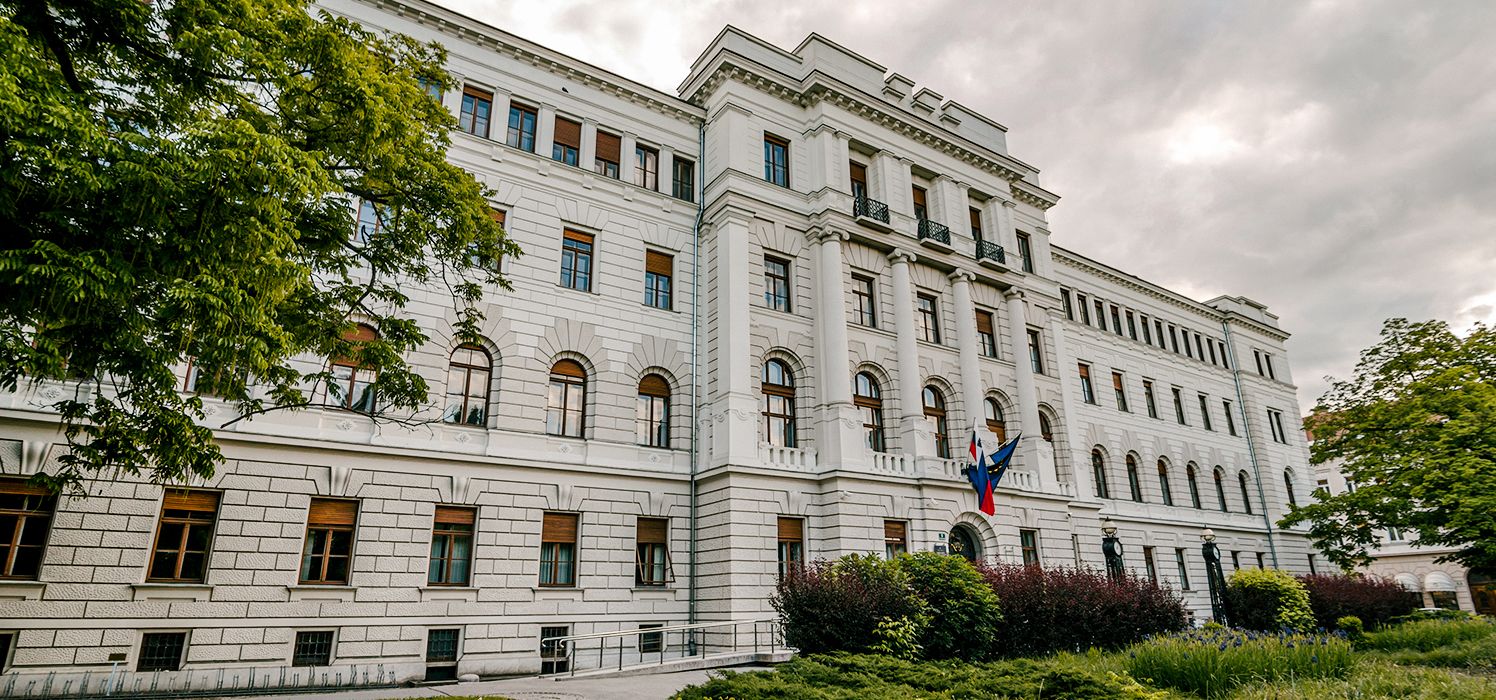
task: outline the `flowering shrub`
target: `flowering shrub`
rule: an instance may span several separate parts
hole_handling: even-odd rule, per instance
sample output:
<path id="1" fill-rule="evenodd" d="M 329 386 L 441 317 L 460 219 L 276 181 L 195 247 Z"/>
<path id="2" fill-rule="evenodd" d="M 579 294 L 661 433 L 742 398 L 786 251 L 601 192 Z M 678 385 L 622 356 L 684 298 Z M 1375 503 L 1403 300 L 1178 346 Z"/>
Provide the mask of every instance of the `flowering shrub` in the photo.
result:
<path id="1" fill-rule="evenodd" d="M 900 556 L 894 563 L 908 576 L 910 585 L 927 606 L 930 620 L 920 640 L 925 656 L 933 659 L 958 658 L 970 660 L 988 658 L 993 648 L 997 627 L 1002 619 L 998 597 L 972 564 L 961 557 L 925 552 Z"/>
<path id="2" fill-rule="evenodd" d="M 1375 576 L 1335 574 L 1319 574 L 1298 577 L 1308 594 L 1310 603 L 1317 625 L 1328 629 L 1334 628 L 1336 619 L 1347 616 L 1356 616 L 1368 628 L 1375 629 L 1389 622 L 1391 618 L 1411 613 L 1419 604 L 1393 580 Z"/>
<path id="3" fill-rule="evenodd" d="M 818 561 L 792 571 L 780 580 L 770 602 L 781 617 L 786 642 L 804 653 L 835 651 L 868 651 L 881 640 L 888 645 L 887 630 L 879 637 L 879 623 L 886 621 L 898 621 L 902 632 L 918 636 L 925 626 L 924 604 L 911 587 L 909 577 L 895 564 L 874 556 L 849 555 L 834 562 Z"/>
<path id="4" fill-rule="evenodd" d="M 997 625 L 995 656 L 1007 657 L 1041 655 L 1064 650 L 1078 651 L 1093 647 L 1104 649 L 1118 648 L 1155 634 L 1185 629 L 1188 617 L 1182 599 L 1170 589 L 1158 586 L 1145 578 L 1127 576 L 1115 581 L 1098 571 L 1063 568 L 1045 568 L 1015 565 L 979 566 L 985 580 L 997 594 L 1003 619 Z"/>
<path id="5" fill-rule="evenodd" d="M 1322 634 L 1264 633 L 1231 630 L 1201 631 L 1156 637 L 1136 645 L 1129 650 L 1126 669 L 1132 676 L 1148 685 L 1172 688 L 1209 698 L 1221 697 L 1240 686 L 1252 682 L 1315 678 L 1345 678 L 1353 667 L 1351 644 L 1337 635 Z"/>
<path id="6" fill-rule="evenodd" d="M 1299 630 L 1310 630 L 1316 627 L 1307 592 L 1302 584 L 1288 573 L 1274 569 L 1242 569 L 1233 573 L 1228 582 L 1226 593 L 1229 620 L 1233 626 L 1253 630 L 1275 630 L 1285 628 Z"/>

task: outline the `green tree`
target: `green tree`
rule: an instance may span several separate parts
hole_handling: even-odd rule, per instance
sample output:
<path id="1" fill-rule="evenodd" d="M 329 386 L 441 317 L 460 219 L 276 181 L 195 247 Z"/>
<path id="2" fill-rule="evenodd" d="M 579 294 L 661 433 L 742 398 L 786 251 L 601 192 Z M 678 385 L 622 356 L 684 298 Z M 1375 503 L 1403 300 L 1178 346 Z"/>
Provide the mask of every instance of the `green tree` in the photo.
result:
<path id="1" fill-rule="evenodd" d="M 36 379 L 79 379 L 79 390 L 55 403 L 70 447 L 46 482 L 68 488 L 94 472 L 144 474 L 163 483 L 210 475 L 221 458 L 196 396 L 184 396 L 174 366 L 190 357 L 214 393 L 238 402 L 242 415 L 315 405 L 331 373 L 297 371 L 293 358 L 348 356 L 379 373 L 375 386 L 381 405 L 409 409 L 425 404 L 427 387 L 401 358 L 427 338 L 402 312 L 410 285 L 450 291 L 460 339 L 473 339 L 481 316 L 474 308 L 486 284 L 504 285 L 494 262 L 518 251 L 490 215 L 483 186 L 445 159 L 453 120 L 425 87 L 451 89 L 442 48 L 399 35 L 377 34 L 293 0 L 0 0 L 0 231 L 0 389 L 12 391 Z M 353 213 L 362 202 L 370 202 L 380 221 L 375 235 L 355 238 Z M 358 320 L 377 326 L 379 339 L 362 344 L 343 339 Z"/>
<path id="2" fill-rule="evenodd" d="M 1379 342 L 1362 353 L 1352 379 L 1333 382 L 1306 423 L 1315 436 L 1311 458 L 1317 463 L 1338 458 L 1347 480 L 1355 484 L 1356 490 L 1331 497 L 1320 491 L 1317 503 L 1294 508 L 1279 524 L 1285 526 L 1309 522 L 1311 537 L 1328 558 L 1346 568 L 1367 562 L 1385 527 L 1416 531 L 1420 544 L 1458 547 L 1448 558 L 1473 568 L 1496 567 L 1496 330 L 1480 324 L 1460 338 L 1444 322 L 1391 319 L 1385 323 Z"/>

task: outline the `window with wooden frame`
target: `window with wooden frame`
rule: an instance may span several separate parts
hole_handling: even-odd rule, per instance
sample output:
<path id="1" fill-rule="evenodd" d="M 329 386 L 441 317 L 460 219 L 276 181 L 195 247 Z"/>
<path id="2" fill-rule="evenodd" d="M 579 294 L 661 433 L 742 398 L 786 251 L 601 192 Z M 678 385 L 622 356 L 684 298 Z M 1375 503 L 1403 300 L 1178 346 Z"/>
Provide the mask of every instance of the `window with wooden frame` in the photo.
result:
<path id="1" fill-rule="evenodd" d="M 1005 416 L 997 399 L 989 397 L 983 400 L 986 427 L 996 438 L 1001 443 L 1006 443 L 1006 433 Z"/>
<path id="2" fill-rule="evenodd" d="M 594 171 L 603 176 L 615 179 L 620 179 L 620 167 L 622 146 L 620 136 L 598 130 L 596 140 Z"/>
<path id="3" fill-rule="evenodd" d="M 672 581 L 673 577 L 669 554 L 669 519 L 639 517 L 636 523 L 636 577 L 635 584 L 639 586 L 663 586 Z"/>
<path id="4" fill-rule="evenodd" d="M 1156 584 L 1158 581 L 1158 574 L 1155 561 L 1155 548 L 1151 546 L 1145 546 L 1143 549 L 1143 554 L 1145 565 L 1145 570 L 1150 582 Z"/>
<path id="5" fill-rule="evenodd" d="M 1042 343 L 1040 331 L 1035 329 L 1027 329 L 1028 347 L 1032 373 L 1040 375 L 1044 374 L 1044 368 L 1042 348 Z"/>
<path id="6" fill-rule="evenodd" d="M 765 440 L 772 445 L 782 447 L 795 447 L 797 443 L 795 408 L 795 387 L 793 374 L 787 364 L 777 359 L 771 359 L 764 362 L 761 379 L 761 391 L 764 401 L 763 415 L 765 420 Z"/>
<path id="7" fill-rule="evenodd" d="M 1143 496 L 1141 488 L 1140 477 L 1137 459 L 1134 455 L 1128 454 L 1125 458 L 1125 465 L 1130 495 L 1131 499 L 1135 502 L 1143 502 Z"/>
<path id="8" fill-rule="evenodd" d="M 854 274 L 852 278 L 854 315 L 854 321 L 860 325 L 871 328 L 877 327 L 875 281 L 870 277 Z"/>
<path id="9" fill-rule="evenodd" d="M 547 434 L 568 437 L 584 437 L 587 377 L 585 368 L 576 360 L 564 359 L 555 363 L 551 369 L 547 409 Z"/>
<path id="10" fill-rule="evenodd" d="M 464 87 L 459 116 L 459 127 L 462 131 L 487 139 L 489 135 L 493 97 L 493 93 L 468 85 Z"/>
<path id="11" fill-rule="evenodd" d="M 1221 512 L 1229 512 L 1229 508 L 1224 485 L 1224 472 L 1218 465 L 1213 471 L 1213 478 Z"/>
<path id="12" fill-rule="evenodd" d="M 765 304 L 768 308 L 785 312 L 792 311 L 790 279 L 790 264 L 788 260 L 766 255 L 764 259 L 764 294 Z"/>
<path id="13" fill-rule="evenodd" d="M 947 459 L 951 458 L 947 417 L 946 404 L 943 393 L 936 386 L 926 386 L 922 391 L 923 414 L 930 428 L 934 442 L 935 453 L 938 457 Z"/>
<path id="14" fill-rule="evenodd" d="M 1145 404 L 1149 417 L 1157 419 L 1159 417 L 1156 406 L 1153 381 L 1144 379 L 1143 383 Z"/>
<path id="15" fill-rule="evenodd" d="M 858 206 L 861 200 L 869 199 L 868 179 L 866 165 L 853 161 L 849 161 L 849 177 L 852 196 L 858 202 L 854 202 L 854 208 L 858 214 L 866 213 Z"/>
<path id="16" fill-rule="evenodd" d="M 22 479 L 2 478 L 0 482 L 0 579 L 17 580 L 34 580 L 38 578 L 56 506 L 56 497 L 44 488 L 33 486 Z M 4 663 L 5 655 L 0 653 L 0 663 Z"/>
<path id="17" fill-rule="evenodd" d="M 1249 479 L 1246 471 L 1243 470 L 1238 472 L 1238 480 L 1239 488 L 1243 503 L 1244 512 L 1249 515 L 1254 513 L 1252 501 L 1249 491 Z"/>
<path id="18" fill-rule="evenodd" d="M 1122 373 L 1113 370 L 1112 375 L 1116 403 L 1118 411 L 1129 412 L 1129 408 L 1128 404 L 1124 380 Z"/>
<path id="19" fill-rule="evenodd" d="M 659 153 L 657 149 L 641 145 L 636 145 L 635 162 L 634 184 L 651 191 L 658 191 L 658 184 Z"/>
<path id="20" fill-rule="evenodd" d="M 1181 425 L 1188 425 L 1182 398 L 1182 390 L 1177 387 L 1172 387 L 1171 390 L 1176 416 L 1177 423 Z"/>
<path id="21" fill-rule="evenodd" d="M 804 536 L 804 522 L 803 518 L 778 517 L 777 522 L 777 540 L 778 574 L 781 578 L 788 573 L 799 569 L 805 563 Z"/>
<path id="22" fill-rule="evenodd" d="M 1148 316 L 1139 314 L 1139 323 L 1140 325 L 1144 343 L 1151 345 L 1153 344 L 1152 336 L 1150 330 L 1150 322 Z"/>
<path id="23" fill-rule="evenodd" d="M 862 414 L 864 419 L 865 443 L 867 448 L 875 452 L 886 452 L 883 406 L 880 384 L 869 372 L 858 372 L 854 378 L 854 404 Z"/>
<path id="24" fill-rule="evenodd" d="M 570 587 L 576 585 L 576 565 L 579 515 L 575 513 L 548 513 L 543 513 L 540 565 L 539 585 L 549 587 Z"/>
<path id="25" fill-rule="evenodd" d="M 136 671 L 143 672 L 175 671 L 180 670 L 187 645 L 187 632 L 151 632 L 142 634 Z"/>
<path id="26" fill-rule="evenodd" d="M 916 317 L 916 328 L 919 339 L 929 343 L 939 344 L 941 340 L 938 306 L 938 299 L 932 294 L 917 294 Z"/>
<path id="27" fill-rule="evenodd" d="M 893 559 L 900 555 L 908 552 L 907 523 L 903 521 L 884 520 L 885 555 L 887 559 Z"/>
<path id="28" fill-rule="evenodd" d="M 1028 566 L 1039 566 L 1041 561 L 1038 543 L 1038 534 L 1037 530 L 1027 529 L 1020 529 L 1020 545 L 1023 565 Z"/>
<path id="29" fill-rule="evenodd" d="M 672 197 L 688 202 L 694 202 L 694 186 L 695 162 L 677 157 L 672 160 Z"/>
<path id="30" fill-rule="evenodd" d="M 437 505 L 434 512 L 432 541 L 429 555 L 428 584 L 435 586 L 470 586 L 477 509 L 472 507 Z"/>
<path id="31" fill-rule="evenodd" d="M 1209 398 L 1206 394 L 1200 393 L 1198 397 L 1199 406 L 1202 419 L 1202 426 L 1207 430 L 1213 430 L 1213 426 L 1209 409 Z"/>
<path id="32" fill-rule="evenodd" d="M 1191 500 L 1192 506 L 1197 509 L 1203 508 L 1199 489 L 1196 464 L 1189 463 L 1186 469 L 1187 483 Z"/>
<path id="33" fill-rule="evenodd" d="M 645 277 L 644 302 L 647 306 L 667 310 L 672 310 L 673 255 L 647 249 L 645 256 Z"/>
<path id="34" fill-rule="evenodd" d="M 789 142 L 781 137 L 764 134 L 764 176 L 766 181 L 779 186 L 788 188 L 790 171 L 789 160 Z"/>
<path id="35" fill-rule="evenodd" d="M 1080 320 L 1081 323 L 1088 326 L 1091 325 L 1090 315 L 1088 303 L 1086 295 L 1077 292 L 1076 299 Z"/>
<path id="36" fill-rule="evenodd" d="M 1099 299 L 1093 299 L 1093 306 L 1096 319 L 1096 326 L 1102 330 L 1107 330 L 1107 325 L 1105 317 L 1105 303 Z"/>
<path id="37" fill-rule="evenodd" d="M 1091 456 L 1093 471 L 1093 478 L 1095 494 L 1097 498 L 1109 498 L 1110 496 L 1104 457 L 1100 450 L 1093 449 Z"/>
<path id="38" fill-rule="evenodd" d="M 310 503 L 302 561 L 300 583 L 310 585 L 348 585 L 350 576 L 352 552 L 357 517 L 358 501 L 350 500 L 313 498 Z"/>
<path id="39" fill-rule="evenodd" d="M 664 649 L 664 632 L 643 632 L 638 635 L 638 649 L 641 654 L 656 653 L 661 653 Z M 657 629 L 664 626 L 660 623 L 651 623 L 649 624 L 641 624 L 638 629 L 645 630 Z"/>
<path id="40" fill-rule="evenodd" d="M 450 359 L 446 391 L 446 406 L 443 412 L 443 422 L 476 426 L 486 425 L 492 363 L 491 357 L 485 349 L 471 344 L 463 344 L 454 350 Z"/>
<path id="41" fill-rule="evenodd" d="M 975 207 L 969 207 L 969 220 L 970 232 L 973 240 L 979 242 L 983 241 L 981 210 Z M 1066 298 L 1068 299 L 1068 293 Z"/>
<path id="42" fill-rule="evenodd" d="M 164 494 L 158 530 L 146 579 L 150 582 L 185 583 L 202 583 L 205 579 L 220 496 L 219 492 L 191 490 L 169 489 Z"/>
<path id="43" fill-rule="evenodd" d="M 1129 338 L 1135 341 L 1138 340 L 1138 335 L 1136 323 L 1134 315 L 1132 311 L 1128 310 L 1125 314 Z"/>
<path id="44" fill-rule="evenodd" d="M 1174 505 L 1170 480 L 1168 463 L 1164 458 L 1160 458 L 1157 462 L 1157 468 L 1159 484 L 1162 498 L 1164 505 L 1170 506 Z"/>
<path id="45" fill-rule="evenodd" d="M 593 271 L 594 235 L 569 229 L 564 229 L 562 247 L 560 284 L 564 287 L 590 293 Z"/>
<path id="46" fill-rule="evenodd" d="M 554 124 L 553 147 L 551 157 L 555 160 L 571 166 L 577 166 L 579 162 L 582 126 L 580 122 L 571 120 L 557 115 Z"/>
<path id="47" fill-rule="evenodd" d="M 1110 307 L 1112 327 L 1113 332 L 1122 337 L 1123 332 L 1119 307 L 1115 305 L 1111 305 Z"/>
<path id="48" fill-rule="evenodd" d="M 1032 244 L 1030 235 L 1023 232 L 1016 232 L 1016 239 L 1018 251 L 1022 259 L 1022 268 L 1024 272 L 1031 273 L 1035 272 L 1036 268 L 1032 250 Z"/>
<path id="49" fill-rule="evenodd" d="M 331 663 L 334 632 L 329 629 L 319 631 L 298 631 L 294 640 L 292 662 L 292 667 L 328 667 Z"/>
<path id="50" fill-rule="evenodd" d="M 506 136 L 506 145 L 531 153 L 535 152 L 536 131 L 538 113 L 535 108 L 516 103 L 511 103 Z"/>
<path id="51" fill-rule="evenodd" d="M 1096 404 L 1094 389 L 1090 376 L 1090 366 L 1084 363 L 1078 363 L 1078 375 L 1083 401 L 1088 404 Z"/>
<path id="52" fill-rule="evenodd" d="M 636 410 L 636 428 L 638 444 L 653 447 L 670 447 L 670 386 L 667 380 L 657 373 L 650 373 L 642 377 L 638 386 Z"/>
<path id="53" fill-rule="evenodd" d="M 915 218 L 918 220 L 928 220 L 927 192 L 926 189 L 914 184 L 911 188 L 911 197 Z"/>
<path id="54" fill-rule="evenodd" d="M 374 386 L 377 376 L 377 372 L 363 364 L 358 357 L 344 355 L 333 359 L 331 365 L 333 378 L 328 387 L 330 398 L 344 409 L 374 414 L 377 406 L 376 392 Z M 354 345 L 355 350 L 362 344 L 376 340 L 379 334 L 372 327 L 359 323 L 354 329 L 345 333 L 342 339 Z"/>
<path id="55" fill-rule="evenodd" d="M 995 324 L 993 312 L 977 309 L 975 313 L 976 326 L 981 354 L 990 358 L 999 357 L 995 337 Z"/>

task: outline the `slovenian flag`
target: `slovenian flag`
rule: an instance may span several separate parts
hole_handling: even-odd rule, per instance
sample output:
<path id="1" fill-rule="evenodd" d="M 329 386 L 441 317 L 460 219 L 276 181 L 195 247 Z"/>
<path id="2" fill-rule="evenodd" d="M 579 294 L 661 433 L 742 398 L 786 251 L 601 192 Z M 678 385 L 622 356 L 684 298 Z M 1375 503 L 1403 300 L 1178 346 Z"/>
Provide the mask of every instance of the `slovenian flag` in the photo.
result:
<path id="1" fill-rule="evenodd" d="M 972 462 L 971 466 L 966 469 L 967 476 L 977 494 L 980 511 L 988 515 L 995 515 L 994 490 L 1007 470 L 1020 436 L 1015 437 L 992 453 L 988 453 L 979 429 L 974 424 L 969 450 Z"/>

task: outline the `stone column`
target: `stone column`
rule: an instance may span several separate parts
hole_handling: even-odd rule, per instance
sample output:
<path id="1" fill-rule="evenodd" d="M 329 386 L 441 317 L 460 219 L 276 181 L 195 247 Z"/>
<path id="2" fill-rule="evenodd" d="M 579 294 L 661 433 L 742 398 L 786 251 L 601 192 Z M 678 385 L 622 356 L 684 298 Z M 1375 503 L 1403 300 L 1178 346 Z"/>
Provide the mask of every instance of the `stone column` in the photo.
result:
<path id="1" fill-rule="evenodd" d="M 900 446 L 904 452 L 918 456 L 935 454 L 928 429 L 924 421 L 922 406 L 922 374 L 919 366 L 914 315 L 915 296 L 910 265 L 914 257 L 902 250 L 896 250 L 888 255 L 892 264 L 893 296 L 896 339 L 897 379 L 899 388 L 900 424 Z"/>
<path id="2" fill-rule="evenodd" d="M 717 318 L 710 347 L 716 367 L 712 391 L 712 406 L 707 417 L 712 423 L 712 451 L 710 464 L 755 464 L 758 460 L 760 401 L 755 390 L 758 366 L 751 354 L 748 250 L 752 213 L 730 207 L 721 211 L 710 224 L 714 290 L 713 301 Z"/>
<path id="3" fill-rule="evenodd" d="M 579 167 L 589 172 L 594 172 L 598 123 L 591 119 L 583 119 L 581 134 L 581 142 L 579 150 Z"/>
<path id="4" fill-rule="evenodd" d="M 960 392 L 968 421 L 979 421 L 983 415 L 983 400 L 985 389 L 980 375 L 978 334 L 975 322 L 975 308 L 972 301 L 971 286 L 973 275 L 969 272 L 959 270 L 948 275 L 953 282 L 954 298 L 954 308 L 959 352 Z M 960 444 L 959 436 L 963 434 L 967 426 L 953 426 L 949 428 L 956 437 L 955 443 Z"/>
<path id="5" fill-rule="evenodd" d="M 1014 222 L 1014 210 L 1017 205 L 1013 200 L 1003 199 L 996 212 L 997 216 L 998 234 L 1000 238 L 998 242 L 1004 247 L 1008 254 L 1010 264 L 1021 269 L 1022 263 L 1018 259 L 1019 252 L 1017 247 L 1016 230 Z"/>
<path id="6" fill-rule="evenodd" d="M 1077 496 L 1094 493 L 1090 482 L 1089 461 L 1087 456 L 1083 462 L 1077 459 L 1089 451 L 1082 450 L 1079 428 L 1074 419 L 1076 413 L 1073 404 L 1075 397 L 1079 395 L 1078 376 L 1066 369 L 1076 359 L 1070 353 L 1064 329 L 1063 311 L 1057 308 L 1051 308 L 1047 310 L 1047 330 L 1057 361 L 1060 365 L 1058 375 L 1061 387 L 1061 400 L 1058 409 L 1062 414 L 1056 430 L 1063 433 L 1065 450 L 1062 454 L 1056 448 L 1053 460 L 1053 475 L 1056 482 L 1061 481 L 1059 470 L 1061 459 L 1069 466 L 1069 476 Z"/>
<path id="7" fill-rule="evenodd" d="M 542 104 L 537 113 L 537 120 L 535 144 L 535 153 L 545 158 L 551 158 L 554 141 L 554 129 L 556 113 L 554 106 Z"/>
<path id="8" fill-rule="evenodd" d="M 1018 447 L 1019 454 L 1026 469 L 1033 471 L 1042 481 L 1044 477 L 1042 470 L 1045 465 L 1039 454 L 1047 445 L 1040 434 L 1037 395 L 1028 347 L 1028 330 L 1025 298 L 1021 290 L 1011 289 L 1005 295 L 1009 319 L 1009 337 L 1014 359 L 1017 388 L 1017 400 L 1022 430 L 1022 438 Z"/>
<path id="9" fill-rule="evenodd" d="M 849 356 L 843 264 L 842 242 L 850 237 L 844 231 L 826 230 L 819 233 L 816 254 L 818 267 L 816 316 L 818 360 L 821 368 L 820 377 L 821 409 L 818 416 L 818 460 L 823 468 L 843 468 L 862 464 L 865 460 L 857 411 L 852 401 L 851 373 L 852 369 Z"/>
<path id="10" fill-rule="evenodd" d="M 665 146 L 660 146 L 657 167 L 657 180 L 656 191 L 669 195 L 673 192 L 672 182 L 673 174 L 673 162 L 674 158 L 673 149 Z"/>
<path id="11" fill-rule="evenodd" d="M 629 133 L 624 133 L 621 138 L 620 169 L 620 180 L 632 184 L 636 184 L 636 153 L 637 135 Z M 740 265 L 747 258 L 736 258 Z"/>
<path id="12" fill-rule="evenodd" d="M 874 181 L 870 183 L 873 198 L 882 201 L 887 204 L 891 213 L 913 219 L 913 209 L 910 186 L 911 178 L 910 162 L 887 151 L 880 151 L 874 156 L 872 177 Z"/>

